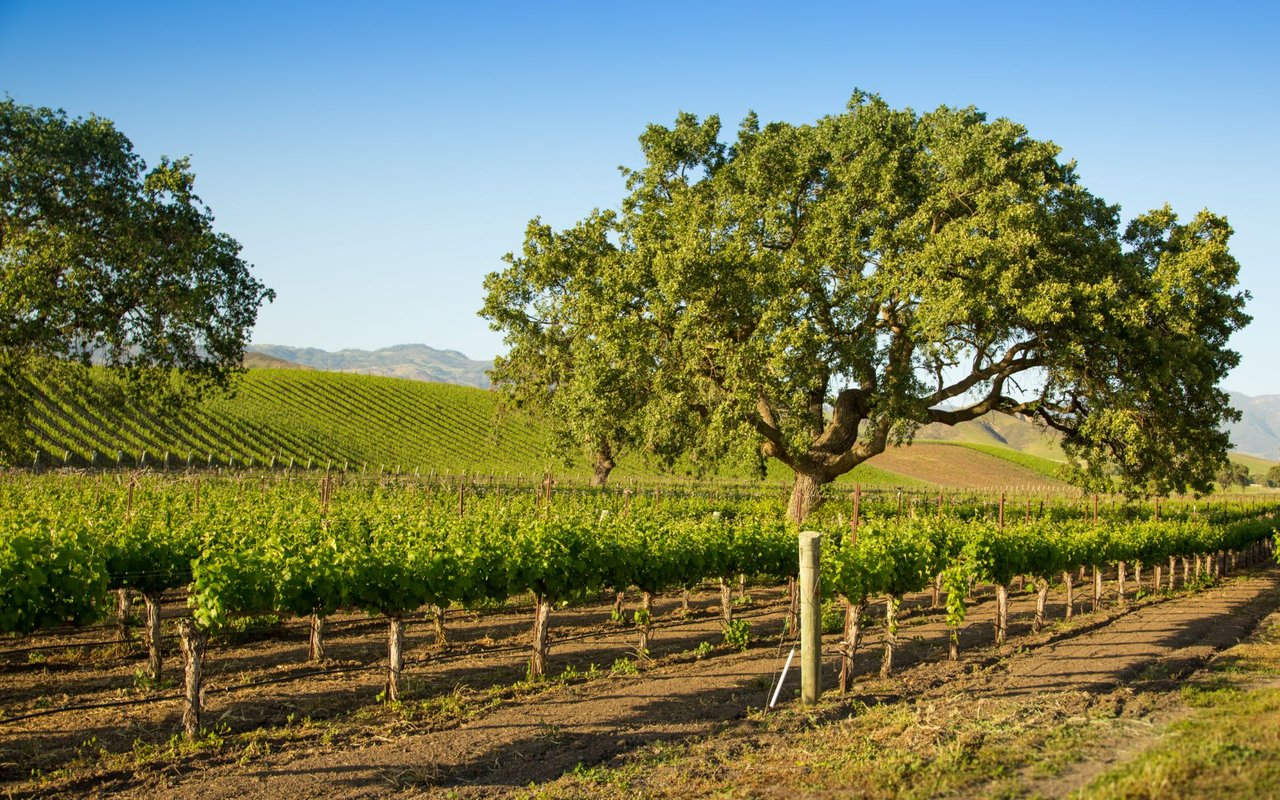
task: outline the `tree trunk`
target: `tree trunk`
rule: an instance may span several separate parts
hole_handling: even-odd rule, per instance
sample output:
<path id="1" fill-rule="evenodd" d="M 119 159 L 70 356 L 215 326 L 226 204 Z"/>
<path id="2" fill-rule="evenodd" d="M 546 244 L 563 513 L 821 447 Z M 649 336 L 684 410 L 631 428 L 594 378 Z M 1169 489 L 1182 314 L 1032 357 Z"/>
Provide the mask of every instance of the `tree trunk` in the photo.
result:
<path id="1" fill-rule="evenodd" d="M 400 616 L 389 617 L 388 647 L 389 659 L 388 677 L 385 694 L 387 703 L 399 702 L 400 698 L 400 683 L 403 667 L 403 650 L 404 628 L 403 620 Z"/>
<path id="2" fill-rule="evenodd" d="M 1049 584 L 1048 580 L 1042 578 L 1036 580 L 1037 592 L 1036 610 L 1035 619 L 1033 625 L 1033 631 L 1038 633 L 1043 629 L 1046 617 L 1046 607 L 1049 588 Z"/>
<path id="3" fill-rule="evenodd" d="M 648 648 L 651 630 L 652 612 L 652 593 L 644 590 L 641 595 L 641 613 L 638 621 L 639 635 L 637 653 L 637 658 L 648 658 Z"/>
<path id="4" fill-rule="evenodd" d="M 882 664 L 880 673 L 881 677 L 888 677 L 892 671 L 893 657 L 897 642 L 897 612 L 898 598 L 889 594 L 886 598 L 886 610 L 885 614 L 886 624 L 885 640 Z"/>
<path id="5" fill-rule="evenodd" d="M 1064 586 L 1066 598 L 1065 618 L 1072 618 L 1074 613 L 1073 573 L 1067 570 L 1063 575 Z"/>
<path id="6" fill-rule="evenodd" d="M 325 657 L 324 644 L 325 617 L 314 610 L 310 617 L 309 653 L 308 657 L 309 661 L 316 662 L 322 661 Z"/>
<path id="7" fill-rule="evenodd" d="M 129 589 L 121 588 L 116 591 L 116 631 L 117 641 L 126 642 L 130 640 L 129 619 L 132 602 L 132 597 Z"/>
<path id="8" fill-rule="evenodd" d="M 861 637 L 860 622 L 864 604 L 864 598 L 857 603 L 852 603 L 846 598 L 842 597 L 845 607 L 844 634 L 844 640 L 841 653 L 840 690 L 841 694 L 847 693 L 853 679 L 854 659 Z"/>
<path id="9" fill-rule="evenodd" d="M 197 627 L 193 620 L 184 619 L 179 624 L 180 643 L 185 662 L 185 682 L 184 705 L 182 719 L 184 731 L 189 741 L 199 737 L 203 699 L 202 680 L 203 664 L 208 638 L 208 632 Z"/>
<path id="10" fill-rule="evenodd" d="M 720 582 L 721 608 L 722 620 L 727 625 L 733 621 L 732 591 L 730 585 L 722 578 Z"/>
<path id="11" fill-rule="evenodd" d="M 151 592 L 144 594 L 145 612 L 145 626 L 149 657 L 149 663 L 150 677 L 153 683 L 158 684 L 161 679 L 162 669 L 160 608 L 160 592 Z"/>
<path id="12" fill-rule="evenodd" d="M 535 617 L 532 634 L 532 652 L 529 669 L 529 680 L 535 680 L 543 678 L 546 673 L 546 659 L 548 647 L 549 617 L 551 606 L 550 600 L 540 596 L 535 596 Z"/>
<path id="13" fill-rule="evenodd" d="M 625 591 L 616 591 L 613 608 L 611 612 L 611 620 L 625 625 L 624 609 L 625 599 Z"/>
<path id="14" fill-rule="evenodd" d="M 448 646 L 448 642 L 446 624 L 446 608 L 441 606 L 433 606 L 433 618 L 435 641 L 437 647 L 442 649 Z"/>
<path id="15" fill-rule="evenodd" d="M 593 472 L 590 483 L 591 487 L 600 488 L 605 486 L 612 470 L 615 466 L 610 447 L 606 444 L 601 444 L 593 456 Z"/>
<path id="16" fill-rule="evenodd" d="M 997 606 L 995 628 L 995 642 L 999 644 L 1003 643 L 1007 637 L 1008 619 L 1008 586 L 1005 584 L 996 584 Z"/>
<path id="17" fill-rule="evenodd" d="M 816 475 L 806 473 L 796 472 L 787 512 L 787 518 L 798 525 L 803 523 L 808 516 L 821 503 L 821 486 L 826 482 Z"/>

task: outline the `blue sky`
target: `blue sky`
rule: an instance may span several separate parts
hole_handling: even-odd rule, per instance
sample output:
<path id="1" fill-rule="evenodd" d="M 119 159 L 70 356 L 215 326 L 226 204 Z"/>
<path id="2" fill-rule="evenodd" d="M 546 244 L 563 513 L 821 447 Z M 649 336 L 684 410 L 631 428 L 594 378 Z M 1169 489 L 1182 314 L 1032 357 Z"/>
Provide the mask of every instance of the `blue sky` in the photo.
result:
<path id="1" fill-rule="evenodd" d="M 1205 207 L 1229 217 L 1255 322 L 1232 341 L 1244 359 L 1225 385 L 1251 395 L 1280 393 L 1280 273 L 1280 175 L 1276 155 L 1280 69 L 1278 14 L 1262 3 L 830 3 L 790 8 L 778 3 L 509 4 L 353 3 L 76 3 L 0 1 L 0 89 L 22 104 L 59 106 L 75 117 L 95 113 L 113 120 L 150 164 L 161 155 L 191 155 L 200 195 L 279 299 L 261 313 L 254 341 L 335 349 L 421 342 L 487 359 L 502 350 L 501 340 L 478 316 L 484 274 L 501 267 L 501 254 L 518 248 L 529 217 L 567 226 L 596 207 L 615 207 L 624 192 L 617 166 L 639 164 L 636 137 L 649 122 L 669 123 L 679 111 L 720 115 L 730 130 L 752 108 L 764 119 L 805 123 L 842 110 L 854 86 L 880 93 L 893 106 L 975 105 L 992 116 L 1008 116 L 1062 147 L 1092 192 L 1121 205 L 1125 218 L 1167 202 L 1184 218 Z"/>

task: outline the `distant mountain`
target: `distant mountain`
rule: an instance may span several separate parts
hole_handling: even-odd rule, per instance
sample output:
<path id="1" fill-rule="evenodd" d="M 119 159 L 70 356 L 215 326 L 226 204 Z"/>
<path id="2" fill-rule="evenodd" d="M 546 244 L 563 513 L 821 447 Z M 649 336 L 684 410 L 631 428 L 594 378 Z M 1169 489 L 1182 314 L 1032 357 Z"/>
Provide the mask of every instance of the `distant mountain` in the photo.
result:
<path id="1" fill-rule="evenodd" d="M 1275 461 L 1280 459 L 1280 395 L 1265 395 L 1253 397 L 1231 392 L 1231 404 L 1242 413 L 1242 419 L 1228 427 L 1235 451 Z"/>
<path id="2" fill-rule="evenodd" d="M 492 368 L 492 362 L 472 360 L 459 352 L 451 350 L 439 350 L 420 344 L 397 345 L 372 351 L 349 349 L 331 352 L 315 348 L 302 348 L 277 345 L 249 345 L 250 351 L 319 370 L 394 377 L 488 388 L 490 384 L 486 371 Z"/>

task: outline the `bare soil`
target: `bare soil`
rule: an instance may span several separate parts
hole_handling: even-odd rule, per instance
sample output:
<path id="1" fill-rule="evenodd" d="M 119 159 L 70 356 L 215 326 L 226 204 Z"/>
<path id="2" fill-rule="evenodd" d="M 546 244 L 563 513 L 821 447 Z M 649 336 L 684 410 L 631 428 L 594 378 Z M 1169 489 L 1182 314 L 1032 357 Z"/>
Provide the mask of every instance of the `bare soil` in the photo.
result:
<path id="1" fill-rule="evenodd" d="M 384 625 L 377 618 L 336 618 L 323 671 L 306 663 L 306 626 L 297 622 L 218 643 L 210 659 L 206 722 L 220 731 L 221 743 L 152 758 L 179 729 L 179 701 L 79 711 L 0 723 L 0 787 L 15 796 L 242 797 L 506 796 L 586 766 L 617 763 L 645 745 L 729 735 L 763 705 L 790 643 L 781 633 L 786 601 L 780 588 L 750 588 L 752 602 L 738 611 L 751 617 L 756 641 L 745 653 L 718 646 L 703 659 L 693 655 L 700 642 L 721 642 L 717 592 L 699 592 L 688 620 L 678 616 L 679 598 L 660 598 L 651 650 L 655 659 L 635 675 L 617 674 L 512 688 L 524 675 L 530 614 L 512 612 L 451 612 L 448 647 L 438 647 L 426 619 L 409 624 L 406 706 L 390 710 L 374 700 L 383 683 Z M 871 628 L 857 659 L 856 703 L 890 703 L 935 692 L 970 691 L 976 704 L 985 697 L 1034 696 L 1049 702 L 1063 692 L 1087 692 L 1100 697 L 1132 683 L 1180 679 L 1217 651 L 1234 644 L 1280 604 L 1280 570 L 1272 566 L 1194 594 L 1127 605 L 1079 617 L 1071 625 L 1033 635 L 1034 592 L 1013 592 L 1009 643 L 991 646 L 994 601 L 980 592 L 962 632 L 962 662 L 947 664 L 943 612 L 929 608 L 928 594 L 908 597 L 900 622 L 896 678 L 883 680 L 864 677 L 879 670 L 880 627 Z M 26 658 L 10 650 L 0 655 L 0 695 L 6 720 L 39 708 L 143 698 L 132 675 L 147 662 L 137 650 L 71 649 Z M 616 659 L 634 657 L 635 631 L 610 621 L 608 602 L 553 613 L 552 669 L 607 672 Z M 12 643 L 24 647 L 109 638 L 110 631 L 90 631 Z M 1087 778 L 1088 764 L 1045 785 L 1045 795 L 1056 795 Z M 825 685 L 835 685 L 837 636 L 828 636 Z M 299 675 L 307 677 L 231 692 L 219 688 Z M 781 695 L 789 702 L 799 679 L 793 671 Z M 1052 620 L 1064 616 L 1059 595 L 1048 609 Z M 180 668 L 171 651 L 166 660 L 176 678 Z"/>
<path id="2" fill-rule="evenodd" d="M 940 486 L 964 489 L 988 489 L 1011 488 L 1040 489 L 1047 487 L 1064 487 L 1063 483 L 1021 465 L 978 451 L 952 445 L 917 442 L 909 446 L 888 448 L 873 461 L 876 467 Z"/>

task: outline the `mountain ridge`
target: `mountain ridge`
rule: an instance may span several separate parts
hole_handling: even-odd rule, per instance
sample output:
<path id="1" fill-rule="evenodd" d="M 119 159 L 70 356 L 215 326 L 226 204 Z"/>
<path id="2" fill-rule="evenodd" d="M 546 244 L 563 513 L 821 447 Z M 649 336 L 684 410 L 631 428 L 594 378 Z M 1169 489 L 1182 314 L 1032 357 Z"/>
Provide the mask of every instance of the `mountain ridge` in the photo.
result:
<path id="1" fill-rule="evenodd" d="M 349 348 L 336 351 L 328 351 L 318 348 L 268 344 L 256 344 L 246 347 L 247 351 L 316 369 L 326 371 L 394 377 L 433 382 L 450 383 L 488 389 L 492 385 L 486 372 L 493 367 L 493 362 L 475 360 L 456 350 L 442 350 L 418 343 L 394 345 L 376 350 Z"/>

